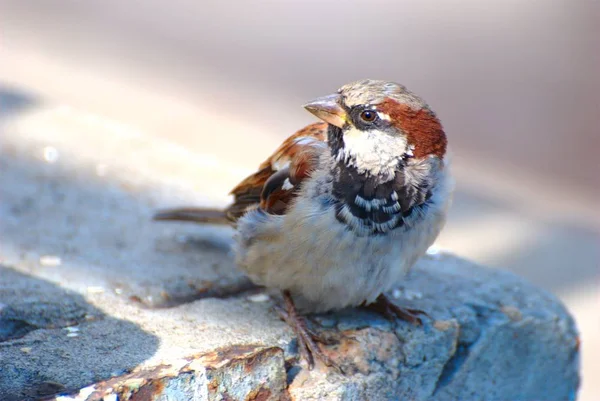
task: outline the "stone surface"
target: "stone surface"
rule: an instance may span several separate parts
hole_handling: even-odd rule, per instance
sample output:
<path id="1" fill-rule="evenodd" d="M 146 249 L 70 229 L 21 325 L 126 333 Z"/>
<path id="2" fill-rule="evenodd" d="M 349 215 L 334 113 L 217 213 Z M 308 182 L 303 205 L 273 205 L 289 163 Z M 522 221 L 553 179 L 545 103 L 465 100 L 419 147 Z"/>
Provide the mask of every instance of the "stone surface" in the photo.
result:
<path id="1" fill-rule="evenodd" d="M 112 305 L 118 317 L 110 316 L 85 303 L 81 296 L 6 268 L 2 272 L 2 321 L 9 319 L 31 328 L 27 333 L 18 331 L 0 344 L 2 359 L 1 400 L 31 399 L 56 390 L 69 392 L 108 379 L 95 387 L 86 400 L 112 393 L 119 395 L 119 400 L 149 399 L 134 394 L 162 394 L 157 399 L 181 400 L 236 399 L 283 399 L 284 395 L 294 400 L 383 400 L 404 399 L 427 400 L 481 399 L 528 400 L 573 400 L 578 383 L 578 343 L 573 321 L 555 298 L 510 274 L 478 267 L 451 256 L 430 256 L 423 259 L 396 295 L 398 302 L 427 311 L 424 327 L 414 327 L 402 322 L 392 323 L 381 317 L 363 310 L 351 310 L 313 317 L 316 325 L 337 343 L 326 348 L 327 353 L 347 371 L 345 377 L 320 366 L 311 372 L 297 364 L 294 342 L 288 330 L 269 311 L 270 302 L 253 303 L 244 297 L 225 300 L 206 299 L 168 309 L 140 309 L 138 305 L 116 295 L 96 300 L 97 304 Z M 19 314 L 30 301 L 42 306 Z M 68 318 L 60 317 L 61 310 L 67 311 Z"/>
<path id="2" fill-rule="evenodd" d="M 246 279 L 235 270 L 228 249 L 230 229 L 152 223 L 149 218 L 154 207 L 191 202 L 198 188 L 170 184 L 170 175 L 154 175 L 160 169 L 167 171 L 170 164 L 155 147 L 132 135 L 126 142 L 104 135 L 101 146 L 92 145 L 99 137 L 90 137 L 84 149 L 70 148 L 85 127 L 74 126 L 58 135 L 50 130 L 47 138 L 22 126 L 18 136 L 0 136 L 0 261 L 0 400 L 31 400 L 63 393 L 59 399 L 158 400 L 250 399 L 335 400 L 491 400 L 574 400 L 578 385 L 579 339 L 573 320 L 556 298 L 510 273 L 480 267 L 453 256 L 437 254 L 424 257 L 393 295 L 399 303 L 428 312 L 421 328 L 401 322 L 392 323 L 375 314 L 357 309 L 313 317 L 317 328 L 337 342 L 324 350 L 348 372 L 344 377 L 320 366 L 310 372 L 297 362 L 296 344 L 290 331 L 271 310 L 274 300 L 255 290 L 232 296 L 233 291 L 248 288 Z M 200 167 L 204 185 L 223 185 L 208 166 Z M 130 155 L 148 169 L 140 173 L 113 155 Z"/>
<path id="3" fill-rule="evenodd" d="M 270 348 L 251 346 L 233 347 L 183 359 L 172 365 L 160 365 L 156 367 L 140 370 L 136 372 L 87 387 L 68 397 L 62 396 L 63 399 L 97 400 L 116 399 L 122 401 L 150 400 L 154 399 L 211 401 L 218 400 L 275 401 L 286 398 L 286 374 L 282 349 L 276 347 Z"/>

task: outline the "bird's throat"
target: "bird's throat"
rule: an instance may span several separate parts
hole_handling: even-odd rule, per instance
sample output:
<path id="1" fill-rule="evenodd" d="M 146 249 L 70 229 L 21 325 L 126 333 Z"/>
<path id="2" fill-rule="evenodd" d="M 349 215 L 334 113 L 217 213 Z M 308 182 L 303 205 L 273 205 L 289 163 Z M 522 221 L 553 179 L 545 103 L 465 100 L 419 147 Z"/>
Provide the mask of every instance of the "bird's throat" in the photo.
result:
<path id="1" fill-rule="evenodd" d="M 424 207 L 431 194 L 432 183 L 428 175 L 420 176 L 411 173 L 410 166 L 400 153 L 391 164 L 384 154 L 385 168 L 362 169 L 352 157 L 348 157 L 341 131 L 337 129 L 330 129 L 329 136 L 329 143 L 334 161 L 332 168 L 333 182 L 332 195 L 336 201 L 336 216 L 339 221 L 349 226 L 355 231 L 367 235 L 384 233 L 404 225 L 405 220 L 414 212 L 415 208 Z"/>
<path id="2" fill-rule="evenodd" d="M 359 173 L 368 176 L 378 177 L 382 181 L 389 181 L 394 179 L 395 172 L 399 165 L 410 151 L 405 136 L 392 134 L 388 132 L 376 130 L 361 130 L 352 127 L 344 130 L 335 127 L 330 130 L 329 140 L 335 159 L 346 165 L 354 167 Z"/>

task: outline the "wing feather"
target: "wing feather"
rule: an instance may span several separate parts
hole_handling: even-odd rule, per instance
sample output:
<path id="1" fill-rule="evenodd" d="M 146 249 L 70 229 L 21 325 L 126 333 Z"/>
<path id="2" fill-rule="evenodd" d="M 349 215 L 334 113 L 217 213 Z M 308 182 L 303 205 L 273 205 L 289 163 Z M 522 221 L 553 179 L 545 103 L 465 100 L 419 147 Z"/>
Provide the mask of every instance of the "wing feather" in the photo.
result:
<path id="1" fill-rule="evenodd" d="M 314 123 L 300 130 L 285 140 L 272 156 L 261 164 L 258 172 L 247 177 L 230 192 L 234 197 L 234 202 L 226 211 L 229 218 L 234 221 L 240 217 L 251 207 L 260 207 L 270 214 L 284 214 L 290 201 L 295 197 L 298 189 L 298 184 L 309 175 L 313 169 L 319 153 L 326 149 L 327 123 Z"/>
<path id="2" fill-rule="evenodd" d="M 285 214 L 291 201 L 296 195 L 302 180 L 309 176 L 314 167 L 320 153 L 326 150 L 327 123 L 315 123 L 304 128 L 287 138 L 271 157 L 264 161 L 259 167 L 258 171 L 244 179 L 230 192 L 234 197 L 234 202 L 224 210 L 189 207 L 163 210 L 157 212 L 154 216 L 154 220 L 163 221 L 184 221 L 208 224 L 233 224 L 251 208 L 260 207 L 268 213 L 281 215 Z"/>

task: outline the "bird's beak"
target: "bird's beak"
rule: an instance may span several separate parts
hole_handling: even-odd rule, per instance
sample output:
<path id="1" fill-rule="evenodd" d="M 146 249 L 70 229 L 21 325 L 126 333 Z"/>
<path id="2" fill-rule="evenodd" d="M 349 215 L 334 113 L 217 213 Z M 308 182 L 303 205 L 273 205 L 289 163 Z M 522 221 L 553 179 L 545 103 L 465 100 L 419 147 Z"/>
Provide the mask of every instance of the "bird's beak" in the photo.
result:
<path id="1" fill-rule="evenodd" d="M 338 94 L 334 94 L 327 96 L 318 98 L 304 105 L 304 108 L 322 120 L 330 124 L 340 128 L 343 128 L 347 121 L 348 116 L 345 110 L 341 106 L 341 96 Z"/>

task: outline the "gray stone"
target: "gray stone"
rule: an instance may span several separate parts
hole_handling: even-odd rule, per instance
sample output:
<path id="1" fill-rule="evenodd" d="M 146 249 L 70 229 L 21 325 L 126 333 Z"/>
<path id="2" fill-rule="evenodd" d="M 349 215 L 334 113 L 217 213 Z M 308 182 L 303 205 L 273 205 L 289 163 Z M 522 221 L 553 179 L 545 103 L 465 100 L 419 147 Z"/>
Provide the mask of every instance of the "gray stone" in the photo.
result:
<path id="1" fill-rule="evenodd" d="M 277 401 L 286 398 L 286 374 L 284 363 L 283 351 L 277 347 L 268 348 L 256 346 L 247 346 L 239 347 L 235 346 L 201 355 L 191 356 L 180 361 L 174 365 L 161 365 L 153 368 L 143 369 L 136 372 L 87 387 L 67 398 L 87 400 L 100 400 L 112 397 L 122 401 L 133 400 L 194 400 L 201 401 L 234 400 Z"/>
<path id="2" fill-rule="evenodd" d="M 229 300 L 207 299 L 165 310 L 139 309 L 127 319 L 116 319 L 82 305 L 81 310 L 94 317 L 78 322 L 76 332 L 58 328 L 65 321 L 58 319 L 52 328 L 39 327 L 21 337 L 0 343 L 4 363 L 0 391 L 3 401 L 53 390 L 74 390 L 108 378 L 120 369 L 134 369 L 144 354 L 149 359 L 132 373 L 96 385 L 90 397 L 115 393 L 125 400 L 137 391 L 146 391 L 168 400 L 243 399 L 277 399 L 284 394 L 294 400 L 387 400 L 402 399 L 425 400 L 563 400 L 574 399 L 578 384 L 578 341 L 574 322 L 555 298 L 509 273 L 478 267 L 455 257 L 424 257 L 403 286 L 421 295 L 415 299 L 399 298 L 398 302 L 427 312 L 422 328 L 402 322 L 392 324 L 372 312 L 348 310 L 319 317 L 334 322 L 329 329 L 316 326 L 338 342 L 325 348 L 326 352 L 345 369 L 347 375 L 340 375 L 323 366 L 311 371 L 295 368 L 297 356 L 291 334 L 269 311 L 269 303 L 251 303 L 243 297 Z M 2 288 L 35 286 L 50 307 L 48 316 L 42 319 L 27 312 L 28 321 L 50 321 L 62 301 L 71 309 L 81 298 L 60 289 L 34 285 L 28 277 L 19 285 L 19 274 L 4 268 Z M 160 350 L 153 335 L 172 344 Z M 6 291 L 0 293 L 5 306 L 19 299 L 6 297 Z M 43 316 L 44 308 L 35 309 Z"/>

